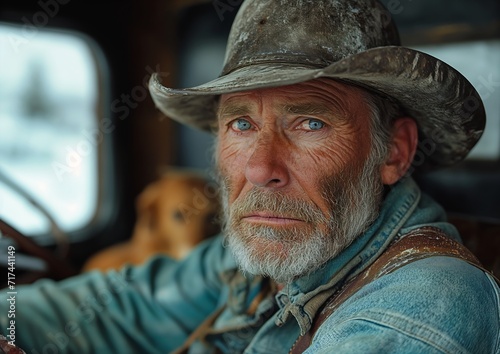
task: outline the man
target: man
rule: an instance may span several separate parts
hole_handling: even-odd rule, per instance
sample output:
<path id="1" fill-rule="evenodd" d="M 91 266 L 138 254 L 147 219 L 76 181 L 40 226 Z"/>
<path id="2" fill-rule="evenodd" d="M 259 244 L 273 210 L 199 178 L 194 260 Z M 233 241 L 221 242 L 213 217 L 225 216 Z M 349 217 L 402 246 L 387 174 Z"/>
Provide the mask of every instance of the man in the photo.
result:
<path id="1" fill-rule="evenodd" d="M 491 275 L 487 274 L 455 240 L 460 240 L 455 228 L 446 222 L 444 211 L 407 176 L 420 138 L 435 145 L 421 169 L 453 164 L 463 159 L 481 135 L 485 114 L 478 93 L 458 72 L 434 58 L 399 46 L 397 31 L 380 3 L 363 0 L 248 0 L 241 7 L 229 39 L 225 66 L 219 79 L 195 88 L 179 90 L 164 88 L 158 76 L 152 77 L 150 89 L 157 106 L 171 118 L 204 129 L 213 129 L 217 137 L 216 159 L 225 207 L 224 244 L 220 237 L 201 245 L 184 261 L 177 264 L 160 257 L 141 268 L 126 268 L 120 273 L 94 273 L 57 283 L 43 282 L 19 290 L 16 343 L 35 353 L 63 352 L 92 353 L 168 353 L 182 346 L 178 352 L 201 353 L 297 353 L 500 353 L 500 291 Z"/>

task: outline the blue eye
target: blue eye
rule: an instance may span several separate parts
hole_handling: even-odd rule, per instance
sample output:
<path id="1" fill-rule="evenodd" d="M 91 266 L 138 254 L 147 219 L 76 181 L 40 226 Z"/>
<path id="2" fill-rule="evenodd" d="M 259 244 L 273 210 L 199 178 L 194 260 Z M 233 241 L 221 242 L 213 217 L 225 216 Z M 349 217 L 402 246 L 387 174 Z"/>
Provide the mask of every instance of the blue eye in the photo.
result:
<path id="1" fill-rule="evenodd" d="M 239 119 L 235 121 L 231 125 L 233 129 L 237 131 L 245 131 L 251 129 L 251 123 L 244 119 Z"/>
<path id="2" fill-rule="evenodd" d="M 322 122 L 322 121 L 315 119 L 307 119 L 309 120 L 305 121 L 302 125 L 304 129 L 313 131 L 315 130 L 319 130 L 325 127 L 325 123 Z"/>

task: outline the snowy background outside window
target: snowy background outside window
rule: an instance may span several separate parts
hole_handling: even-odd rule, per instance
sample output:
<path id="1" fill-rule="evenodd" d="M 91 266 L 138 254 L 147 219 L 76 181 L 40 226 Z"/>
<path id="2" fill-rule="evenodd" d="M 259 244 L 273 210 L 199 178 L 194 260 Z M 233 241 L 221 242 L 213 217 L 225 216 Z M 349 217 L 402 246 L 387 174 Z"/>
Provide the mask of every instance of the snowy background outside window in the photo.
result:
<path id="1" fill-rule="evenodd" d="M 97 70 L 90 46 L 83 38 L 68 32 L 55 32 L 41 29 L 27 37 L 22 28 L 0 23 L 0 171 L 27 191 L 42 205 L 46 208 L 63 230 L 70 231 L 80 228 L 89 222 L 95 213 L 97 198 L 97 144 L 91 135 L 98 123 L 97 116 L 98 83 Z M 26 234 L 33 235 L 50 232 L 49 221 L 25 200 L 15 193 L 0 180 L 0 217 Z"/>

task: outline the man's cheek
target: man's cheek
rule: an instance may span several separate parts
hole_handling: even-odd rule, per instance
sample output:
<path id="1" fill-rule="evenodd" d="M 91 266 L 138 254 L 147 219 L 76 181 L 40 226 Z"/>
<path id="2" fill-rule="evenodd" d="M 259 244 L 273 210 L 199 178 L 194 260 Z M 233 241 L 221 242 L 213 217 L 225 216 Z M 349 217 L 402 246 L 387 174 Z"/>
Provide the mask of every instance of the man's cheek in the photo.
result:
<path id="1" fill-rule="evenodd" d="M 245 156 L 249 148 L 247 147 L 241 142 L 237 140 L 232 139 L 227 141 L 223 142 L 219 145 L 218 155 L 222 163 L 227 161 L 231 161 L 236 162 L 240 161 L 243 156 Z"/>
<path id="2" fill-rule="evenodd" d="M 227 185 L 227 188 L 233 191 L 237 191 L 243 189 L 246 183 L 247 183 L 245 174 L 247 162 L 247 157 L 245 153 L 241 152 L 233 151 L 229 146 L 225 153 L 221 153 L 220 158 L 218 165 L 219 173 Z"/>

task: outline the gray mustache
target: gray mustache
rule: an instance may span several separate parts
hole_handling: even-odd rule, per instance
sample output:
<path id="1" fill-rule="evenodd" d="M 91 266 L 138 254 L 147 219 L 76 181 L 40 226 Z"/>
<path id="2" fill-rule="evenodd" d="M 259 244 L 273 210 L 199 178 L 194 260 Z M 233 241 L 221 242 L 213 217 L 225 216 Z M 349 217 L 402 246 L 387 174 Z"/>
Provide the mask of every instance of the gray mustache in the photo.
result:
<path id="1" fill-rule="evenodd" d="M 316 205 L 310 202 L 288 196 L 281 193 L 273 192 L 262 192 L 254 188 L 241 199 L 237 199 L 230 207 L 230 219 L 234 220 L 238 220 L 247 215 L 258 212 L 269 212 L 283 217 L 303 220 L 310 223 L 317 223 L 326 222 L 329 220 Z"/>

